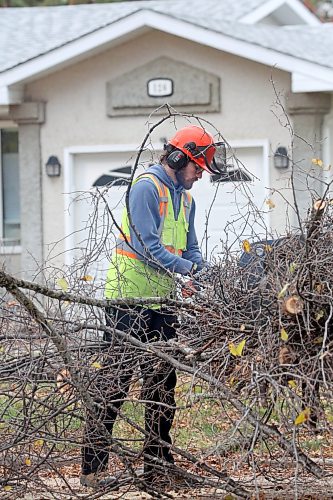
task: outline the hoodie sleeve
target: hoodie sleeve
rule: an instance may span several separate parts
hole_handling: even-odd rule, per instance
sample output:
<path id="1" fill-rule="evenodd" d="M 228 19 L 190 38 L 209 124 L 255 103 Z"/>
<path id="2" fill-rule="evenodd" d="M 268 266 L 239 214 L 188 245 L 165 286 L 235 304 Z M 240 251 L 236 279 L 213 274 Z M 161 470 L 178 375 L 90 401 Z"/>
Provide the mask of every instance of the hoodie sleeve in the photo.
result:
<path id="1" fill-rule="evenodd" d="M 197 271 L 200 271 L 203 267 L 207 266 L 207 262 L 203 260 L 202 254 L 199 248 L 198 242 L 196 234 L 194 222 L 195 220 L 195 202 L 192 197 L 192 202 L 189 221 L 189 230 L 187 240 L 187 250 L 183 254 L 183 258 L 189 260 L 193 263 L 197 264 Z"/>
<path id="2" fill-rule="evenodd" d="M 158 233 L 158 228 L 160 223 L 159 204 L 159 196 L 156 187 L 152 181 L 146 178 L 141 180 L 133 185 L 130 191 L 129 200 L 129 210 L 132 224 L 140 236 L 144 246 L 149 252 L 145 251 L 134 230 L 131 227 L 131 244 L 136 251 L 149 259 L 149 254 L 150 253 L 162 266 L 170 271 L 185 275 L 190 273 L 194 261 L 173 254 L 164 248 L 160 240 Z M 147 264 L 153 267 L 158 267 L 148 260 Z M 146 260 L 140 254 L 139 256 L 140 260 Z"/>

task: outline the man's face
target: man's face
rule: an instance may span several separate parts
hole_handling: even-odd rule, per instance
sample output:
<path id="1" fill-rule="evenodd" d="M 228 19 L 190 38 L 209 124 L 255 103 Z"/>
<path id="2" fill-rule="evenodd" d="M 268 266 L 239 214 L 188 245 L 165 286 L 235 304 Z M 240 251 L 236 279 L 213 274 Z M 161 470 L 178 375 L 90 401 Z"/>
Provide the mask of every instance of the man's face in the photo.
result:
<path id="1" fill-rule="evenodd" d="M 198 180 L 202 178 L 203 170 L 202 168 L 198 166 L 195 162 L 189 161 L 186 167 L 182 168 L 180 171 L 176 172 L 176 176 L 178 183 L 184 187 L 187 190 L 191 189 L 194 183 Z"/>

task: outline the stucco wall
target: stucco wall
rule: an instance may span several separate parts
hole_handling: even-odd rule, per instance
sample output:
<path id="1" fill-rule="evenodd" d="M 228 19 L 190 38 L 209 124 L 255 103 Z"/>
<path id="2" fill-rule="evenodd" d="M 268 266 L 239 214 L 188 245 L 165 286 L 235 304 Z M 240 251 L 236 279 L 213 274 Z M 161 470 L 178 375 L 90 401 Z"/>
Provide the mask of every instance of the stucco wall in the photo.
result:
<path id="1" fill-rule="evenodd" d="M 15 254 L 11 253 L 9 248 L 7 253 L 0 254 L 0 268 L 2 268 L 7 272 L 8 272 L 19 277 L 21 277 L 21 257 L 20 253 Z"/>
<path id="2" fill-rule="evenodd" d="M 81 145 L 140 143 L 147 129 L 147 118 L 142 116 L 109 118 L 106 114 L 106 82 L 158 57 L 164 55 L 216 74 L 221 77 L 221 94 L 222 112 L 204 115 L 204 118 L 212 122 L 223 134 L 227 140 L 269 139 L 273 154 L 278 145 L 288 146 L 289 136 L 287 129 L 279 123 L 280 108 L 275 106 L 276 97 L 270 79 L 273 78 L 278 92 L 283 96 L 290 88 L 289 74 L 231 55 L 158 32 L 150 32 L 122 45 L 30 84 L 26 88 L 26 99 L 46 101 L 46 120 L 41 128 L 42 160 L 44 164 L 50 155 L 57 155 L 63 163 L 64 148 Z M 64 234 L 63 177 L 56 179 L 48 179 L 44 174 L 43 185 L 44 242 L 49 244 L 62 239 Z M 275 195 L 276 208 L 272 211 L 271 220 L 273 226 L 283 228 L 285 217 L 285 203 Z M 275 170 L 271 161 L 269 178 L 271 187 L 286 189 L 288 173 Z M 156 141 L 162 136 L 168 136 L 171 129 L 165 125 L 157 132 Z M 284 196 L 290 196 L 286 190 Z"/>
<path id="3" fill-rule="evenodd" d="M 323 160 L 325 165 L 326 177 L 327 181 L 332 182 L 333 178 L 333 173 L 332 169 L 333 161 L 333 94 L 331 94 L 331 112 L 324 117 L 323 134 Z M 328 166 L 331 165 L 331 167 Z M 331 190 L 332 193 L 332 187 Z"/>

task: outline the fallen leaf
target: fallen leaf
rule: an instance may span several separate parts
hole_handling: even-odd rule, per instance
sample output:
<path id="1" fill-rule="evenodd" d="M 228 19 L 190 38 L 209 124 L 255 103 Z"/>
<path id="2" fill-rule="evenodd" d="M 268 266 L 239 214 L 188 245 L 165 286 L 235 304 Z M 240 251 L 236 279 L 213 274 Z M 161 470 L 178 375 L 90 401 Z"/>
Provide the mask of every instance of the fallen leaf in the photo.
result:
<path id="1" fill-rule="evenodd" d="M 265 251 L 267 252 L 271 252 L 273 249 L 273 247 L 271 245 L 267 244 L 264 246 Z"/>
<path id="2" fill-rule="evenodd" d="M 11 491 L 12 490 L 12 486 L 8 485 L 7 485 L 3 487 L 4 491 Z"/>
<path id="3" fill-rule="evenodd" d="M 242 354 L 244 347 L 246 343 L 246 341 L 245 339 L 240 342 L 240 343 L 236 345 L 232 342 L 229 343 L 229 347 L 230 353 L 234 356 L 242 356 Z"/>
<path id="4" fill-rule="evenodd" d="M 300 425 L 304 423 L 309 420 L 310 414 L 310 410 L 309 408 L 305 408 L 296 418 L 294 422 L 295 425 Z"/>
<path id="5" fill-rule="evenodd" d="M 279 364 L 282 365 L 288 364 L 292 363 L 294 358 L 293 351 L 289 350 L 291 349 L 286 346 L 284 346 L 280 348 L 278 358 Z"/>
<path id="6" fill-rule="evenodd" d="M 67 369 L 63 368 L 57 375 L 56 380 L 56 384 L 58 389 L 61 394 L 64 394 L 71 390 L 71 385 L 67 382 L 71 379 L 70 373 Z"/>
<path id="7" fill-rule="evenodd" d="M 92 367 L 96 369 L 101 369 L 102 367 L 102 365 L 97 361 L 96 361 L 92 363 L 91 366 Z"/>
<path id="8" fill-rule="evenodd" d="M 56 284 L 65 292 L 67 292 L 69 286 L 67 281 L 66 278 L 62 277 L 62 278 L 57 279 Z"/>
<path id="9" fill-rule="evenodd" d="M 283 327 L 280 332 L 280 336 L 282 340 L 286 342 L 286 340 L 287 342 L 289 337 L 287 332 Z"/>
<path id="10" fill-rule="evenodd" d="M 25 460 L 25 465 L 30 466 L 31 466 L 31 459 L 27 457 Z"/>
<path id="11" fill-rule="evenodd" d="M 245 329 L 245 325 L 243 324 L 241 324 L 240 329 L 240 331 L 244 331 Z"/>
<path id="12" fill-rule="evenodd" d="M 317 320 L 315 321 L 319 321 L 324 315 L 324 310 L 319 310 L 316 315 L 315 319 Z"/>
<path id="13" fill-rule="evenodd" d="M 288 384 L 291 389 L 295 389 L 297 388 L 297 384 L 295 380 L 290 380 L 289 379 Z"/>

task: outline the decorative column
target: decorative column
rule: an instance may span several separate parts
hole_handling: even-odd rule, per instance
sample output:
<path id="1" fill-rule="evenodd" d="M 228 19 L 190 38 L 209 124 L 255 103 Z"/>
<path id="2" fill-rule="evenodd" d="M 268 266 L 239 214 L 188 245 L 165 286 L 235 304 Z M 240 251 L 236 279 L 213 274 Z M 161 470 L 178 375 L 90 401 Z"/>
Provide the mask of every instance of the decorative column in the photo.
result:
<path id="1" fill-rule="evenodd" d="M 38 271 L 43 262 L 43 238 L 42 193 L 41 147 L 40 138 L 40 128 L 45 119 L 44 103 L 34 102 L 27 102 L 20 105 L 10 106 L 10 118 L 18 124 L 19 144 L 20 180 L 21 224 L 21 245 L 22 249 L 21 260 L 22 277 L 26 279 L 33 279 Z"/>
<path id="2" fill-rule="evenodd" d="M 301 219 L 305 218 L 309 209 L 312 204 L 312 199 L 317 199 L 321 197 L 324 191 L 323 178 L 323 171 L 321 167 L 313 163 L 312 159 L 322 159 L 323 134 L 322 132 L 324 115 L 330 111 L 331 103 L 330 95 L 322 93 L 301 93 L 299 94 L 290 94 L 287 98 L 287 111 L 292 120 L 293 134 L 293 149 L 292 153 L 293 167 L 293 183 L 295 194 L 296 202 Z M 297 214 L 292 222 L 294 226 L 298 227 Z"/>

